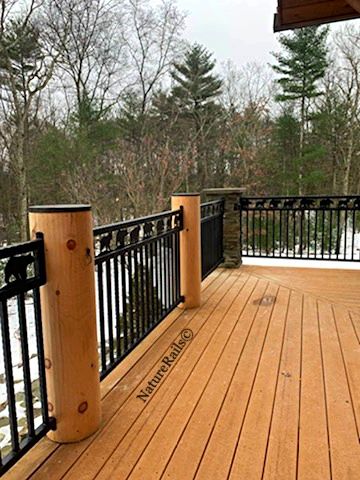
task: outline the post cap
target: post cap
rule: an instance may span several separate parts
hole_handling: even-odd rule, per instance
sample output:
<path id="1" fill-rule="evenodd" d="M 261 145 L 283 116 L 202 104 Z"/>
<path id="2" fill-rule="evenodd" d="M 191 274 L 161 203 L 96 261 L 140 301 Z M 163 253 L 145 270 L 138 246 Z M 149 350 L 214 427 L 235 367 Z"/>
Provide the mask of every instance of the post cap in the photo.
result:
<path id="1" fill-rule="evenodd" d="M 247 188 L 241 187 L 227 187 L 225 188 L 214 188 L 204 189 L 201 193 L 208 194 L 216 194 L 222 196 L 220 195 L 233 194 L 240 194 L 245 192 Z"/>
<path id="2" fill-rule="evenodd" d="M 200 196 L 200 193 L 174 193 L 171 195 L 175 197 L 178 196 Z"/>
<path id="3" fill-rule="evenodd" d="M 76 212 L 91 211 L 91 205 L 81 204 L 78 205 L 74 204 L 62 205 L 45 205 L 29 206 L 29 213 L 63 213 Z"/>

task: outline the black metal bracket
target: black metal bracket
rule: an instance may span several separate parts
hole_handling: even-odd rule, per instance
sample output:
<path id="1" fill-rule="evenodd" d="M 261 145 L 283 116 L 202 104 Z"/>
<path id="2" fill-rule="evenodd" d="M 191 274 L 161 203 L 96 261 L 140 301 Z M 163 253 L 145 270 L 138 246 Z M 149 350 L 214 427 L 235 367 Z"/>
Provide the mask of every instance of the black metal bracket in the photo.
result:
<path id="1" fill-rule="evenodd" d="M 56 431 L 57 427 L 57 421 L 55 417 L 49 417 L 48 420 L 48 425 L 50 430 L 52 431 Z"/>

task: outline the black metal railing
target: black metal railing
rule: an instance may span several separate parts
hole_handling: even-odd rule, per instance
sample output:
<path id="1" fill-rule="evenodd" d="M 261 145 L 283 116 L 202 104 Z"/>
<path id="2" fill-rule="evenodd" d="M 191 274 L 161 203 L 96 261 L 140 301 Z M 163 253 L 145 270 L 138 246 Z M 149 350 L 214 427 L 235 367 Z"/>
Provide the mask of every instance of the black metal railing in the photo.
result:
<path id="1" fill-rule="evenodd" d="M 295 197 L 241 197 L 239 204 L 241 226 L 240 231 L 243 257 L 269 257 L 299 259 L 354 261 L 360 261 L 360 196 L 317 196 Z"/>
<path id="2" fill-rule="evenodd" d="M 224 200 L 223 199 L 215 201 L 208 202 L 201 205 L 201 258 L 202 280 L 221 264 L 223 261 L 223 228 L 224 206 Z"/>
<path id="3" fill-rule="evenodd" d="M 39 287 L 46 282 L 43 239 L 39 236 L 36 240 L 6 247 L 0 249 L 0 317 L 1 327 L 0 382 L 1 438 L 0 475 L 9 468 L 52 428 L 55 428 L 55 420 L 49 417 L 46 389 L 45 370 Z"/>
<path id="4" fill-rule="evenodd" d="M 96 259 L 95 257 L 96 273 L 99 346 L 100 350 L 101 379 L 107 374 L 171 311 L 181 302 L 180 284 L 179 235 L 182 228 L 182 209 L 101 227 L 94 228 Z"/>

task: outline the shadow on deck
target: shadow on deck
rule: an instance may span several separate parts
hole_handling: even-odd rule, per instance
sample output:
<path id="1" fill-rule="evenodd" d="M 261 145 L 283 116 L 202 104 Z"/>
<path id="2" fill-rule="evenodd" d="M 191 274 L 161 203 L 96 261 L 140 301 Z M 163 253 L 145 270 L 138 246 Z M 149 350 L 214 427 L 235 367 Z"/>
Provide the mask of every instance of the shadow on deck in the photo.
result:
<path id="1" fill-rule="evenodd" d="M 103 421 L 101 431 L 81 443 L 61 446 L 44 439 L 5 475 L 5 479 L 137 479 L 146 480 L 163 478 L 179 480 L 232 478 L 237 480 L 266 479 L 282 480 L 299 479 L 339 480 L 359 478 L 360 466 L 359 430 L 360 426 L 360 299 L 360 272 L 279 268 L 243 267 L 234 271 L 218 269 L 203 282 L 203 303 L 201 308 L 184 312 L 177 308 L 102 382 Z"/>

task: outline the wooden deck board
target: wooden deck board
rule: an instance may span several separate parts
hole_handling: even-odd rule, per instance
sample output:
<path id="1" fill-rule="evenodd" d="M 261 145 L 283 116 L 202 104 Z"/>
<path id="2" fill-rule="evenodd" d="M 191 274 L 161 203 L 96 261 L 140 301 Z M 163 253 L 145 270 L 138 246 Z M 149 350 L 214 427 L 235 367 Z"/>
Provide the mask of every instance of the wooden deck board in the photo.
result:
<path id="1" fill-rule="evenodd" d="M 316 299 L 306 295 L 304 299 L 302 342 L 302 361 L 300 407 L 299 437 L 298 444 L 299 451 L 297 468 L 298 472 L 298 480 L 321 480 L 330 478 L 330 467 L 326 404 L 320 340 L 320 333 L 318 327 L 318 320 Z"/>
<path id="2" fill-rule="evenodd" d="M 189 480 L 253 479 L 280 480 L 357 480 L 360 469 L 359 427 L 360 423 L 360 302 L 358 292 L 360 288 L 360 272 L 345 273 L 328 271 L 326 279 L 319 270 L 247 267 L 231 271 L 218 268 L 203 284 L 203 302 L 201 308 L 183 312 L 177 308 L 102 382 L 103 421 L 101 430 L 79 444 L 57 446 L 45 438 L 4 476 L 4 480 L 47 479 L 55 480 L 158 479 Z M 136 396 L 159 371 L 159 365 L 184 328 L 192 330 L 194 336 L 145 402 Z"/>
<path id="3" fill-rule="evenodd" d="M 275 397 L 269 437 L 263 478 L 267 480 L 282 480 L 295 479 L 297 470 L 297 453 L 299 422 L 300 385 L 301 373 L 302 326 L 303 296 L 298 292 L 292 291 L 288 308 L 286 326 Z"/>
<path id="4" fill-rule="evenodd" d="M 311 294 L 323 299 L 331 303 L 340 303 L 360 313 L 360 296 L 358 293 L 360 290 L 360 270 L 347 270 L 345 265 L 344 270 L 338 269 L 309 268 L 253 266 L 242 266 L 242 270 L 263 277 L 281 284 L 287 287 Z"/>
<path id="5" fill-rule="evenodd" d="M 335 326 L 333 312 L 330 304 L 318 300 L 318 310 L 324 374 L 327 406 L 332 480 L 354 479 L 359 477 L 360 468 L 359 439 L 356 428 L 356 423 L 346 376 L 345 367 L 341 353 Z"/>

